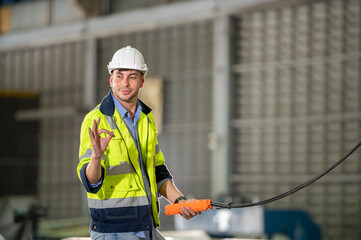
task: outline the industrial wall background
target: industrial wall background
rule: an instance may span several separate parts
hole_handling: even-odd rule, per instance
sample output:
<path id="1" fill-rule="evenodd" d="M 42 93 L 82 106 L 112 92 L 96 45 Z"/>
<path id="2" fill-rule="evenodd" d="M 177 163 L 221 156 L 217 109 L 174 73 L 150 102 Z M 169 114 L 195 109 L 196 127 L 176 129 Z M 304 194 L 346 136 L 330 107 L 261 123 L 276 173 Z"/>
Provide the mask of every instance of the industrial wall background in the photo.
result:
<path id="1" fill-rule="evenodd" d="M 39 108 L 30 110 L 19 109 L 15 116 L 18 122 L 38 122 L 40 131 L 37 137 L 39 144 L 38 174 L 36 195 L 42 205 L 49 206 L 49 219 L 76 217 L 88 214 L 85 197 L 75 171 L 77 163 L 80 125 L 85 111 L 96 105 L 109 90 L 106 65 L 115 51 L 126 44 L 135 47 L 142 52 L 150 69 L 149 76 L 164 79 L 164 111 L 163 130 L 159 137 L 160 144 L 178 186 L 186 195 L 198 198 L 219 198 L 225 194 L 235 198 L 264 199 L 285 191 L 324 170 L 361 139 L 361 61 L 361 0 L 225 1 L 189 1 L 167 4 L 155 0 L 152 7 L 139 0 L 140 9 L 127 5 L 116 6 L 116 1 L 109 1 L 108 15 L 89 18 L 69 0 L 54 0 L 50 6 L 48 1 L 34 1 L 10 6 L 14 19 L 10 28 L 2 26 L 2 32 L 8 32 L 0 36 L 0 88 L 2 97 L 9 94 L 35 93 L 39 100 Z M 300 208 L 306 210 L 322 228 L 323 239 L 361 239 L 361 174 L 360 153 L 358 152 L 322 181 L 292 196 L 267 206 L 271 208 Z M 172 228 L 171 222 L 162 215 L 163 229 Z M 1 168 L 7 168 L 8 160 L 2 153 Z M 4 6 L 1 12 L 9 12 L 8 6 Z M 43 9 L 48 9 L 52 14 L 45 14 Z M 15 17 L 15 13 L 27 17 Z M 34 16 L 37 21 L 29 21 Z"/>

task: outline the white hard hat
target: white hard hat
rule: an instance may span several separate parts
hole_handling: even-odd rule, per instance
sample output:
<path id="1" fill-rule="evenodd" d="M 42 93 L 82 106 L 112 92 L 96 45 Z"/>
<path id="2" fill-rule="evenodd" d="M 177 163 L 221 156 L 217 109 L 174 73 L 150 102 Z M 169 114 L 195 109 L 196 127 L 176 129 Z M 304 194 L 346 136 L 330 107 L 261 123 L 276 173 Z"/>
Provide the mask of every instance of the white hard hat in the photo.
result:
<path id="1" fill-rule="evenodd" d="M 110 75 L 112 71 L 116 69 L 132 69 L 137 70 L 143 73 L 145 78 L 148 71 L 147 65 L 145 64 L 144 59 L 141 53 L 136 49 L 131 47 L 132 46 L 128 46 L 122 48 L 115 52 L 115 53 L 112 58 L 112 59 L 107 66 L 108 68 L 109 73 Z"/>

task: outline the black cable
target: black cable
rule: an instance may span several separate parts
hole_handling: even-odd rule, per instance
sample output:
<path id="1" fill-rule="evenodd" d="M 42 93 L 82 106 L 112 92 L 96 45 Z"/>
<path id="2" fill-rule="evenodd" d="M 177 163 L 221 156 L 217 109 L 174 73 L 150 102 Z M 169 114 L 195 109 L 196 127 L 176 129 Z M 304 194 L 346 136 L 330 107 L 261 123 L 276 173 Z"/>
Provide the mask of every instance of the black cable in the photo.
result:
<path id="1" fill-rule="evenodd" d="M 211 205 L 217 208 L 242 208 L 255 206 L 262 205 L 279 200 L 292 194 L 308 186 L 313 183 L 327 174 L 345 160 L 355 151 L 361 146 L 361 142 L 360 142 L 356 145 L 346 154 L 344 156 L 325 171 L 311 179 L 302 184 L 301 184 L 286 192 L 271 198 L 261 201 L 254 203 L 237 204 L 216 202 L 212 201 Z"/>

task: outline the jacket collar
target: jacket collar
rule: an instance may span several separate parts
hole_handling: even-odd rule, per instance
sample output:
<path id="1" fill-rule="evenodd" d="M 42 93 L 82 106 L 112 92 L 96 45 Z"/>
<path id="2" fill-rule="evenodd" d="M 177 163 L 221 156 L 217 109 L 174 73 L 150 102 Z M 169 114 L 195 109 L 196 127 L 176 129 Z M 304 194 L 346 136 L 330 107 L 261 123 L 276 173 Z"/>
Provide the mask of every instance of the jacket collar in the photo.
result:
<path id="1" fill-rule="evenodd" d="M 114 115 L 115 107 L 112 97 L 112 90 L 109 91 L 109 92 L 103 99 L 100 106 L 100 111 L 105 115 L 112 116 Z M 148 114 L 153 110 L 145 104 L 140 100 L 138 98 L 138 102 L 142 108 L 143 113 L 147 115 Z"/>

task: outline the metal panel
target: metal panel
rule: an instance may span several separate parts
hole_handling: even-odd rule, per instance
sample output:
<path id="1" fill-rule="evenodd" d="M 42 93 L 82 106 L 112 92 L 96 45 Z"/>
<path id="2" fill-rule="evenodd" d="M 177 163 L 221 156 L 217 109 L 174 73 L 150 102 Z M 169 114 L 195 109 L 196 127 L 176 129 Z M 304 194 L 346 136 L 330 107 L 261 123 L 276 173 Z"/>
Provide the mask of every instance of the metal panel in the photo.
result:
<path id="1" fill-rule="evenodd" d="M 76 6 L 75 1 L 69 0 L 52 0 L 51 3 L 51 23 L 54 24 L 69 22 L 74 22 L 74 20 L 86 19 L 85 18 L 85 14 L 81 9 L 80 7 Z"/>
<path id="2" fill-rule="evenodd" d="M 327 32 L 326 28 L 327 20 L 327 5 L 322 2 L 318 3 L 316 3 L 312 5 L 310 9 L 311 13 L 312 23 L 310 27 L 312 28 L 311 33 L 310 31 L 312 41 L 311 42 L 310 51 L 310 55 L 313 57 L 320 56 L 324 56 L 326 53 L 326 46 L 327 41 L 326 36 Z"/>
<path id="3" fill-rule="evenodd" d="M 232 53 L 226 50 L 230 49 L 231 40 L 233 36 L 231 29 L 232 20 L 226 14 L 222 14 L 216 18 L 214 26 L 214 55 L 213 84 L 213 129 L 211 137 L 210 136 L 212 155 L 212 198 L 218 198 L 221 196 L 230 195 L 231 191 L 229 179 L 231 164 L 231 133 L 231 129 L 229 128 L 231 116 L 231 100 L 229 97 L 232 91 L 232 75 L 230 69 L 230 60 L 232 57 Z"/>
<path id="4" fill-rule="evenodd" d="M 23 3 L 15 4 L 11 6 L 11 30 L 19 30 L 29 28 L 45 26 L 47 23 L 47 1 L 33 1 L 31 2 L 27 2 Z"/>
<path id="5" fill-rule="evenodd" d="M 109 4 L 110 6 L 110 12 L 112 13 L 128 11 L 141 8 L 149 7 L 162 4 L 164 2 L 161 0 L 140 0 L 124 1 L 114 0 L 110 0 Z"/>
<path id="6" fill-rule="evenodd" d="M 2 80 L 0 82 L 0 88 L 3 89 L 9 89 L 9 84 L 8 82 L 9 80 L 8 73 L 9 75 L 8 70 L 7 64 L 8 62 L 8 54 L 5 52 L 1 52 L 0 55 L 0 72 L 2 76 Z"/>
<path id="7" fill-rule="evenodd" d="M 60 117 L 52 119 L 45 119 L 41 121 L 43 127 L 41 134 L 44 141 L 41 147 L 47 154 L 41 158 L 42 174 L 39 181 L 40 197 L 42 203 L 46 204 L 50 204 L 50 216 L 53 218 L 77 216 L 81 215 L 80 199 L 81 193 L 77 178 L 75 174 L 70 174 L 70 169 L 76 169 L 76 163 L 79 139 L 78 135 L 82 117 L 76 115 L 67 117 Z M 82 63 L 84 58 L 84 43 L 71 43 L 43 49 L 43 61 L 50 62 L 47 66 L 49 71 L 45 72 L 44 80 L 44 88 L 42 92 L 43 108 L 54 108 L 68 106 L 82 106 L 82 74 L 84 67 Z M 71 62 L 73 65 L 65 64 Z M 50 85 L 45 83 L 50 82 Z M 78 200 L 74 201 L 76 197 Z"/>
<path id="8" fill-rule="evenodd" d="M 18 91 L 36 91 L 40 97 L 40 111 L 53 110 L 66 107 L 83 106 L 82 92 L 84 51 L 84 44 L 80 42 L 37 48 L 1 52 L 0 72 L 4 73 L 1 83 L 3 89 Z M 38 133 L 40 144 L 39 174 L 37 192 L 40 204 L 49 208 L 48 217 L 53 218 L 78 216 L 82 215 L 82 211 L 80 199 L 82 192 L 75 172 L 78 156 L 79 132 L 82 116 L 76 115 L 55 117 L 40 120 L 40 132 Z"/>
<path id="9" fill-rule="evenodd" d="M 292 19 L 294 15 L 294 9 L 290 8 L 279 9 L 279 19 L 280 36 L 282 36 L 279 40 L 279 45 L 282 46 L 279 50 L 280 52 L 280 60 L 290 60 L 292 57 L 292 49 L 294 36 L 293 33 L 293 27 L 294 27 Z"/>
<path id="10" fill-rule="evenodd" d="M 250 199 L 264 199 L 286 191 L 312 177 L 324 170 L 336 161 L 360 139 L 360 58 L 360 1 L 350 0 L 299 1 L 289 6 L 279 6 L 272 9 L 247 12 L 239 14 L 235 30 L 238 36 L 235 47 L 237 53 L 233 68 L 236 77 L 234 83 L 235 112 L 232 124 L 234 135 L 234 166 L 231 178 L 234 194 Z M 348 160 L 320 182 L 287 198 L 269 205 L 270 207 L 295 208 L 307 209 L 321 227 L 325 238 L 340 239 L 361 239 L 361 223 L 359 214 L 361 193 L 360 188 L 361 174 L 360 153 L 356 152 Z"/>

